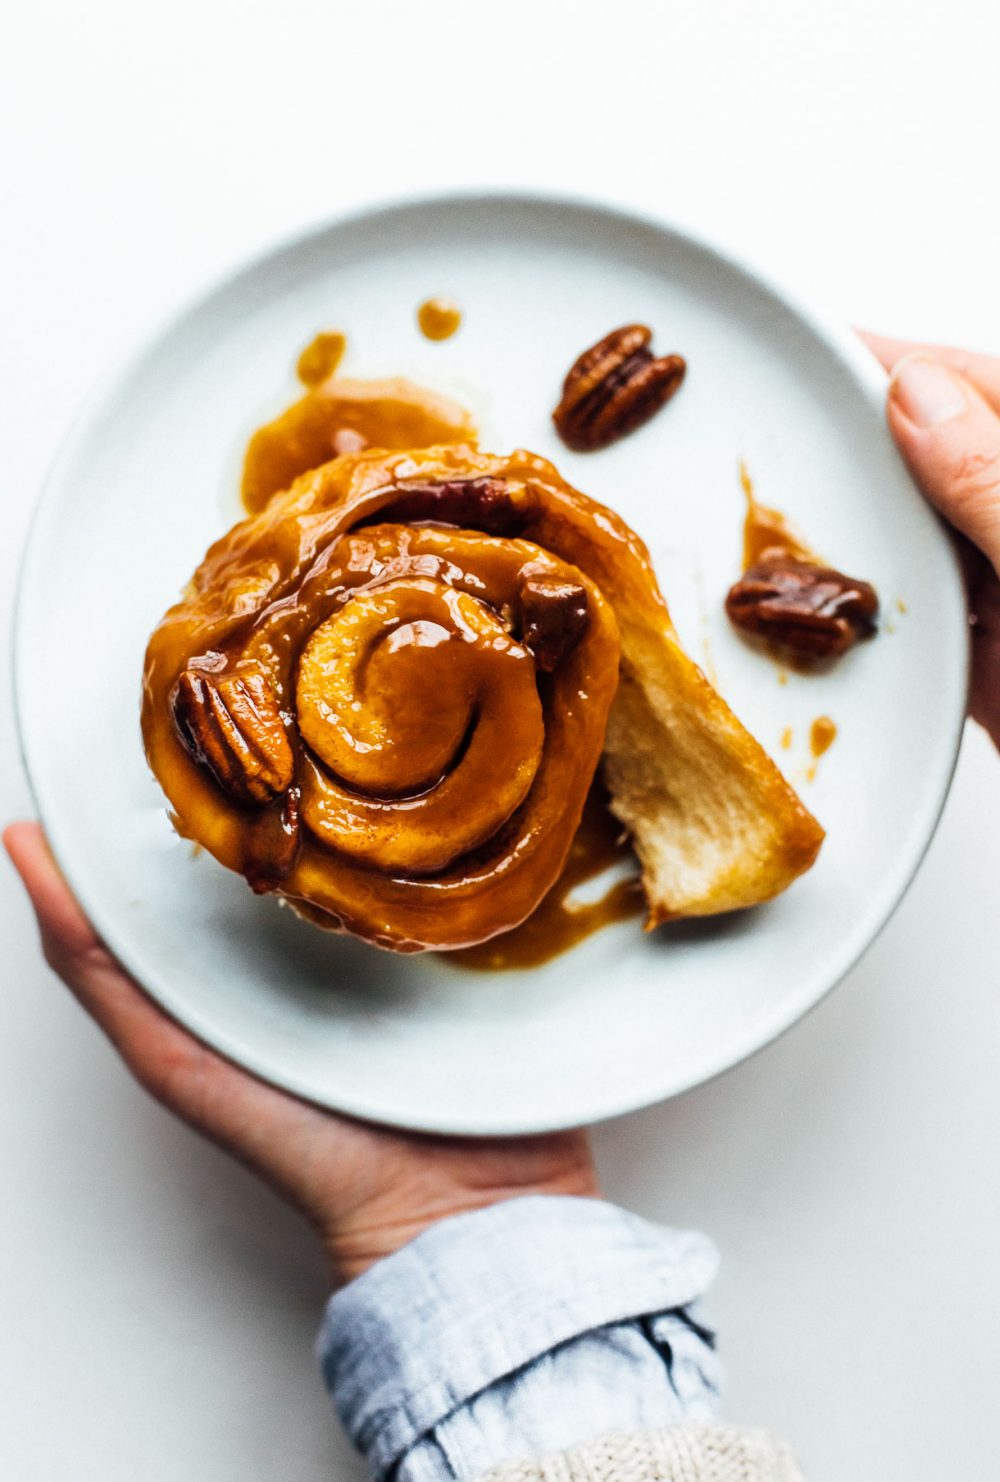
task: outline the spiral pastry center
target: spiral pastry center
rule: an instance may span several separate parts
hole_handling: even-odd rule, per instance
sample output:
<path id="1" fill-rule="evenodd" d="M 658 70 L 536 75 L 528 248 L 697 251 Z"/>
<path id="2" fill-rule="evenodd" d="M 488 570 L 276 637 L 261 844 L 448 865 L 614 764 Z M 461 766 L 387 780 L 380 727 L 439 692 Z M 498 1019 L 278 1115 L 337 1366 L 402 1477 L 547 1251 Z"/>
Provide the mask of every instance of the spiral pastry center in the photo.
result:
<path id="1" fill-rule="evenodd" d="M 471 594 L 418 577 L 358 592 L 311 633 L 299 661 L 296 689 L 299 734 L 310 751 L 303 793 L 303 814 L 310 829 L 330 847 L 382 869 L 432 873 L 493 836 L 528 795 L 542 756 L 546 731 L 531 652 L 508 632 L 498 612 Z"/>

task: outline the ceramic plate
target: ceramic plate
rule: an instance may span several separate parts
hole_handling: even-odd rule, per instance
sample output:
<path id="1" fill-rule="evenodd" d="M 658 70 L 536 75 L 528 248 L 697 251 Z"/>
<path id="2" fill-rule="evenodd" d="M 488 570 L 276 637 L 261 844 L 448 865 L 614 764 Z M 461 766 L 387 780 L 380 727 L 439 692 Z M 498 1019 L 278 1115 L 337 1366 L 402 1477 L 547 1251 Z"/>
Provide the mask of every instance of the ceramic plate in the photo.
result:
<path id="1" fill-rule="evenodd" d="M 172 321 L 89 410 L 63 450 L 39 505 L 23 570 L 17 630 L 17 690 L 22 743 L 39 811 L 65 873 L 108 944 L 152 994 L 201 1037 L 270 1080 L 326 1105 L 398 1125 L 482 1134 L 545 1129 L 607 1117 L 676 1093 L 740 1061 L 811 1008 L 865 950 L 900 898 L 933 832 L 952 772 L 964 707 L 966 644 L 961 586 L 948 542 L 908 481 L 883 426 L 884 377 L 848 334 L 827 326 L 741 264 L 677 230 L 597 205 L 544 198 L 468 195 L 373 209 L 303 235 L 236 272 Z M 236 486 L 246 436 L 298 394 L 291 372 L 297 353 L 321 327 L 346 331 L 345 375 L 401 374 L 459 397 L 475 411 L 486 450 L 528 447 L 552 458 L 571 482 L 619 510 L 648 542 L 683 641 L 828 829 L 817 867 L 770 906 L 646 936 L 635 922 L 619 923 L 537 970 L 486 974 L 457 969 L 440 956 L 398 957 L 311 928 L 175 837 L 140 747 L 139 683 L 146 638 L 212 541 L 240 516 Z M 883 600 L 884 630 L 823 677 L 785 676 L 728 628 L 721 600 L 739 568 L 743 507 L 739 462 L 744 459 L 762 500 L 785 511 L 829 561 L 874 582 Z M 684 353 L 689 376 L 675 401 L 642 430 L 604 453 L 574 456 L 556 441 L 549 418 L 564 372 L 579 351 L 612 327 L 636 319 L 654 326 L 657 351 Z M 434 344 L 419 335 L 414 308 L 434 292 L 458 299 L 465 319 L 455 338 Z M 809 781 L 807 731 L 816 716 L 832 716 L 839 736 Z"/>

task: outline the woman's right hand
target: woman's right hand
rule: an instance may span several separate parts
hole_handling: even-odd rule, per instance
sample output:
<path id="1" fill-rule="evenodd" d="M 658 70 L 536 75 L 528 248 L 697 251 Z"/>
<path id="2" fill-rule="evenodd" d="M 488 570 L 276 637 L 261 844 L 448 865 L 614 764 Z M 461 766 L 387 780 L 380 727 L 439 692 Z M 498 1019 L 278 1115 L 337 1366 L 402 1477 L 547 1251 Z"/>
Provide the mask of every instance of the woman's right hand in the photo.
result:
<path id="1" fill-rule="evenodd" d="M 969 711 L 1000 747 L 1000 358 L 943 347 L 922 345 L 862 333 L 864 341 L 890 374 L 887 415 L 890 430 L 919 487 L 938 512 L 966 538 L 961 543 L 969 593 L 972 639 Z"/>

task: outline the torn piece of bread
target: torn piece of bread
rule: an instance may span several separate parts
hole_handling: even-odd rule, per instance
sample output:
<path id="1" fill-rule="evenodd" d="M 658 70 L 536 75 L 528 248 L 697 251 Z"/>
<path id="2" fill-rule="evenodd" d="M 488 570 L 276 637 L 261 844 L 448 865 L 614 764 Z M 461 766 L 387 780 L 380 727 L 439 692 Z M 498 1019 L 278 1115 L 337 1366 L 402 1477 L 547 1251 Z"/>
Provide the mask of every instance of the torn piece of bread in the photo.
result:
<path id="1" fill-rule="evenodd" d="M 642 881 L 649 908 L 647 925 L 650 929 L 674 917 L 714 914 L 762 902 L 780 893 L 814 863 L 825 833 L 769 758 L 679 646 L 671 631 L 633 631 L 624 639 L 622 671 L 605 738 L 604 771 L 614 814 L 627 826 L 642 867 Z"/>

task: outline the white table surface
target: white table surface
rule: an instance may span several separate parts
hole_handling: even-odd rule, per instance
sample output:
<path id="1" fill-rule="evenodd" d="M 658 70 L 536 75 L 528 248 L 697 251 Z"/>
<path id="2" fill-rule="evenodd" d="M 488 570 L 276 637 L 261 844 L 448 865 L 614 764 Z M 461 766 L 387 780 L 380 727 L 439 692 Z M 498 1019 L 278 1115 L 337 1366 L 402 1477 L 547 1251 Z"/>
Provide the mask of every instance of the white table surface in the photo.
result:
<path id="1" fill-rule="evenodd" d="M 511 0 L 491 10 L 458 0 L 359 4 L 175 0 L 168 6 L 35 0 L 7 21 L 0 65 L 3 536 L 0 584 L 10 594 L 31 501 L 60 434 L 93 381 L 139 332 L 203 280 L 270 238 L 369 198 L 450 185 L 505 183 L 595 192 L 669 214 L 730 242 L 846 321 L 1000 348 L 995 143 L 1000 12 L 985 0 L 914 6 L 907 0 L 711 0 L 606 4 Z M 778 1044 L 708 1087 L 597 1132 L 607 1192 L 646 1215 L 711 1231 L 726 1258 L 713 1303 L 728 1367 L 730 1416 L 775 1427 L 791 1440 L 813 1482 L 988 1476 L 996 1447 L 994 1380 L 1000 1369 L 1000 1296 L 995 1233 L 1000 1207 L 1000 1007 L 994 994 L 1000 861 L 1000 767 L 981 735 L 968 734 L 942 826 L 908 897 L 877 943 L 831 998 Z M 361 1476 L 314 1375 L 310 1345 L 326 1288 L 308 1234 L 266 1191 L 146 1100 L 39 960 L 28 909 L 6 864 L 0 867 L 3 990 L 0 1037 L 0 1475 L 22 1482 L 265 1482 Z M 0 817 L 26 813 L 5 674 L 0 704 Z"/>

